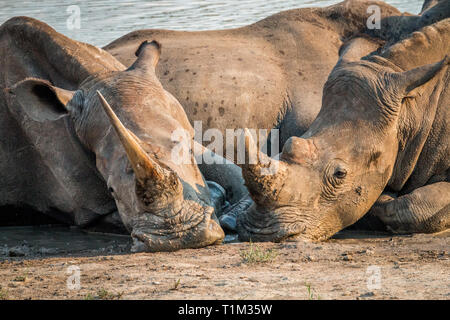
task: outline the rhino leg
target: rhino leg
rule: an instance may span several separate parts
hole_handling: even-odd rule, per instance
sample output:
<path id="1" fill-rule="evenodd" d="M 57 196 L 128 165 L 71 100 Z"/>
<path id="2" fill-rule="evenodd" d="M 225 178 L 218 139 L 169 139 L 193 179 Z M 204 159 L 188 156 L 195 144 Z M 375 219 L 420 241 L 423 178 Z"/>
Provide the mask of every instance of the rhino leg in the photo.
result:
<path id="1" fill-rule="evenodd" d="M 225 190 L 225 200 L 229 202 L 232 205 L 236 203 L 246 196 L 248 193 L 242 174 L 241 168 L 228 160 L 201 145 L 195 142 L 196 146 L 194 150 L 198 166 L 205 179 L 216 183 Z M 212 164 L 207 162 L 212 162 L 211 158 L 216 160 Z"/>
<path id="2" fill-rule="evenodd" d="M 118 211 L 113 212 L 105 215 L 85 226 L 83 229 L 93 232 L 109 233 L 118 234 L 129 234 L 123 223 Z"/>
<path id="3" fill-rule="evenodd" d="M 239 214 L 247 211 L 250 206 L 254 203 L 250 195 L 246 195 L 248 196 L 243 197 L 240 201 L 232 205 L 225 209 L 223 214 L 220 216 L 219 221 L 222 228 L 229 231 L 233 232 L 237 232 L 237 219 Z"/>
<path id="4" fill-rule="evenodd" d="M 450 182 L 439 182 L 419 188 L 408 194 L 395 198 L 395 197 L 384 194 L 379 198 L 368 214 L 376 216 L 386 225 L 387 229 L 395 233 L 431 233 L 443 231 L 450 228 Z"/>
<path id="5" fill-rule="evenodd" d="M 226 203 L 226 192 L 224 188 L 217 183 L 213 181 L 206 181 L 207 184 L 210 191 L 211 200 L 214 207 L 215 209 L 217 219 L 222 213 Z"/>

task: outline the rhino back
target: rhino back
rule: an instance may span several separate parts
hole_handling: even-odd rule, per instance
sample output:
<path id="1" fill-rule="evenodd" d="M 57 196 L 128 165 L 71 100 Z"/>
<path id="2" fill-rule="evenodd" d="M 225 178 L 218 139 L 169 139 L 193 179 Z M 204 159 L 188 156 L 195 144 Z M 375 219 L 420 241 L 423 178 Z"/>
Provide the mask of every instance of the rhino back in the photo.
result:
<path id="1" fill-rule="evenodd" d="M 224 132 L 226 128 L 233 129 L 237 128 L 280 129 L 281 146 L 292 135 L 300 136 L 310 125 L 319 111 L 321 103 L 323 85 L 339 57 L 339 50 L 346 39 L 366 31 L 367 7 L 374 3 L 381 8 L 383 17 L 400 15 L 398 10 L 380 1 L 358 1 L 350 0 L 325 8 L 307 8 L 290 10 L 278 13 L 251 25 L 240 28 L 227 30 L 189 32 L 162 30 L 141 30 L 132 32 L 112 42 L 104 48 L 125 65 L 130 65 L 134 58 L 134 53 L 141 41 L 155 39 L 162 43 L 163 51 L 157 73 L 165 88 L 175 96 L 184 107 L 191 122 L 202 121 L 204 130 L 211 128 L 217 128 Z"/>
<path id="2" fill-rule="evenodd" d="M 286 94 L 287 85 L 283 71 L 278 64 L 281 62 L 271 45 L 262 39 L 249 39 L 245 36 L 246 30 L 237 30 L 230 32 L 217 31 L 205 32 L 181 32 L 158 30 L 143 30 L 135 33 L 137 37 L 133 35 L 110 45 L 105 48 L 125 64 L 131 63 L 135 48 L 142 39 L 155 39 L 162 43 L 163 48 L 160 62 L 157 68 L 157 73 L 163 86 L 178 99 L 183 106 L 191 121 L 202 121 L 204 129 L 211 128 L 217 128 L 224 132 L 226 128 L 245 127 L 254 127 L 256 122 L 261 128 L 269 128 L 276 124 L 278 113 Z"/>

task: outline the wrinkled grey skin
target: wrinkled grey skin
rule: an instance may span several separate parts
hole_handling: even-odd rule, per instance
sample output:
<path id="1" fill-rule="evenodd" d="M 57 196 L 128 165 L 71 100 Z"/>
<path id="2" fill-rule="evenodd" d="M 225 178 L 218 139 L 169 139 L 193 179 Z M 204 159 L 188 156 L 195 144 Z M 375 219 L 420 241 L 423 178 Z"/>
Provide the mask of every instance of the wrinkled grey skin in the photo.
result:
<path id="1" fill-rule="evenodd" d="M 445 4 L 447 7 L 449 5 L 447 0 L 425 0 L 423 5 L 422 6 L 421 13 L 422 13 L 427 10 L 434 6 L 435 6 L 440 3 L 442 4 L 446 3 Z"/>
<path id="2" fill-rule="evenodd" d="M 340 50 L 357 36 L 370 40 L 374 51 L 393 37 L 397 42 L 402 36 L 449 15 L 450 11 L 445 3 L 425 16 L 402 15 L 397 9 L 381 1 L 361 1 L 349 0 L 324 8 L 306 8 L 284 11 L 245 27 L 226 30 L 190 32 L 163 30 L 142 30 L 134 31 L 103 47 L 125 65 L 131 65 L 136 49 L 143 40 L 152 39 L 162 42 L 164 49 L 156 72 L 164 87 L 178 99 L 185 109 L 191 123 L 201 120 L 203 129 L 217 128 L 224 133 L 226 129 L 244 128 L 263 129 L 280 128 L 280 146 L 284 145 L 288 138 L 294 135 L 299 136 L 305 132 L 320 110 L 323 86 L 329 74 L 339 59 Z M 366 12 L 370 5 L 378 5 L 381 10 L 381 29 L 369 30 L 365 24 L 371 13 Z M 234 148 L 229 143 L 226 147 Z"/>
<path id="3" fill-rule="evenodd" d="M 160 55 L 158 43 L 144 43 L 137 52 L 139 56 L 133 66 L 127 69 L 113 57 L 101 49 L 68 39 L 45 24 L 30 18 L 18 17 L 9 20 L 0 27 L 0 51 L 2 76 L 0 82 L 0 205 L 28 206 L 38 211 L 51 214 L 60 221 L 81 226 L 100 225 L 100 228 L 122 223 L 135 241 L 135 250 L 164 251 L 200 247 L 221 242 L 225 234 L 215 221 L 214 206 L 207 184 L 195 163 L 187 165 L 174 163 L 171 157 L 171 149 L 176 142 L 171 141 L 171 132 L 182 127 L 192 138 L 193 130 L 181 106 L 176 99 L 161 86 L 154 69 Z M 97 90 L 101 92 L 124 128 L 121 132 L 131 136 L 138 148 L 131 152 L 120 138 L 118 126 L 106 112 L 106 107 L 100 101 Z M 135 151 L 141 156 L 132 156 Z"/>
<path id="4" fill-rule="evenodd" d="M 387 40 L 385 47 L 387 47 L 401 40 L 406 37 L 411 33 L 433 23 L 444 19 L 450 17 L 450 2 L 446 0 L 441 1 L 437 0 L 433 0 L 429 1 L 425 1 L 420 14 L 418 15 L 412 15 L 408 13 L 403 14 L 401 17 L 386 17 L 385 22 L 385 28 L 371 30 L 367 33 L 372 36 L 378 36 Z"/>
<path id="5" fill-rule="evenodd" d="M 246 212 L 238 217 L 238 228 L 241 239 L 266 240 L 280 240 L 291 236 L 315 240 L 326 239 L 345 227 L 354 223 L 369 211 L 368 215 L 377 218 L 394 232 L 438 232 L 450 228 L 450 134 L 449 130 L 450 78 L 450 17 L 422 29 L 377 55 L 372 55 L 359 61 L 348 61 L 344 55 L 331 73 L 324 87 L 321 111 L 306 133 L 300 137 L 291 137 L 284 146 L 277 174 L 266 179 L 257 173 L 263 165 L 247 166 L 243 171 L 247 186 L 256 204 L 249 207 Z"/>
<path id="6" fill-rule="evenodd" d="M 320 110 L 323 85 L 341 55 L 345 54 L 347 60 L 357 60 L 407 36 L 412 32 L 450 15 L 450 2 L 443 1 L 434 7 L 429 4 L 421 15 L 401 14 L 398 10 L 380 1 L 358 1 L 350 0 L 329 7 L 297 9 L 281 12 L 248 26 L 230 30 L 187 32 L 160 30 L 142 30 L 131 32 L 103 48 L 127 66 L 133 62 L 133 53 L 142 40 L 154 38 L 163 43 L 165 48 L 157 72 L 163 84 L 183 105 L 190 121 L 202 121 L 203 129 L 218 128 L 225 134 L 225 129 L 247 128 L 268 129 L 276 128 L 280 130 L 280 148 L 292 136 L 301 136 L 308 128 Z M 235 216 L 253 204 L 253 200 L 247 197 L 232 207 L 228 214 L 221 217 L 222 226 L 235 230 Z M 366 24 L 368 16 L 367 7 L 376 4 L 381 8 L 381 29 L 368 30 Z M 234 148 L 235 144 L 225 146 L 224 152 Z M 228 216 L 227 222 L 222 220 Z"/>

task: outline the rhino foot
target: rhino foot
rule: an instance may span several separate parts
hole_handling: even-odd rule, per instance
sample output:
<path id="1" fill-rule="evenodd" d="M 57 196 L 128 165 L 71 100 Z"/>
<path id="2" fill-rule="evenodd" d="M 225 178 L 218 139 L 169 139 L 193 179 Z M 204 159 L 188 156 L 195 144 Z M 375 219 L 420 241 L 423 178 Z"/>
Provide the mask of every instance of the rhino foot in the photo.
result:
<path id="1" fill-rule="evenodd" d="M 219 218 L 220 226 L 223 228 L 227 230 L 236 232 L 237 221 L 237 217 L 235 215 L 231 214 L 224 214 Z"/>
<path id="2" fill-rule="evenodd" d="M 139 240 L 134 237 L 133 238 L 133 244 L 131 248 L 131 252 L 136 253 L 142 252 L 146 252 L 147 247 L 146 247 L 145 243 Z"/>

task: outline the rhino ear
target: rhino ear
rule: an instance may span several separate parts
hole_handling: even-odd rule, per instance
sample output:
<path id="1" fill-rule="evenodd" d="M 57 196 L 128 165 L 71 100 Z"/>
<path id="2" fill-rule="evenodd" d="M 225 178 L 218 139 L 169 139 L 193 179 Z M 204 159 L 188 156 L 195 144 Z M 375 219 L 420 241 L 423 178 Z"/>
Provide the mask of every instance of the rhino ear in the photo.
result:
<path id="1" fill-rule="evenodd" d="M 69 113 L 67 106 L 69 101 L 73 98 L 74 92 L 53 86 L 47 81 L 40 79 L 28 78 L 17 83 L 12 87 L 5 90 L 8 95 L 15 97 L 22 108 L 30 117 L 37 121 L 55 120 Z"/>
<path id="2" fill-rule="evenodd" d="M 439 71 L 449 64 L 450 60 L 449 56 L 447 56 L 442 60 L 435 63 L 418 67 L 408 71 L 396 73 L 392 75 L 393 82 L 397 90 L 406 96 L 410 92 L 420 86 L 426 83 L 439 73 Z"/>
<path id="3" fill-rule="evenodd" d="M 161 44 L 154 40 L 150 42 L 146 41 L 141 43 L 135 54 L 137 58 L 133 65 L 128 68 L 127 71 L 140 70 L 145 73 L 150 72 L 154 72 L 157 64 L 159 60 L 161 53 Z"/>

